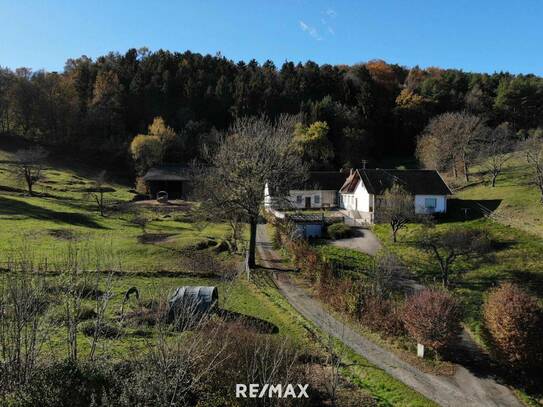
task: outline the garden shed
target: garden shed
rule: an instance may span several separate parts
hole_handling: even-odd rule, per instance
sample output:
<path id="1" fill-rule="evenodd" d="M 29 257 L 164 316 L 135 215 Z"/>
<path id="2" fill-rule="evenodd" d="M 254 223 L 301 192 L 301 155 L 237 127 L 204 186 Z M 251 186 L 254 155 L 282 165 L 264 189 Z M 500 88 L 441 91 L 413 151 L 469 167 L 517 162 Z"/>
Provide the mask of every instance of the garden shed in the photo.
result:
<path id="1" fill-rule="evenodd" d="M 202 314 L 211 312 L 217 307 L 219 298 L 218 293 L 218 288 L 214 286 L 183 286 L 177 288 L 169 300 L 169 315 L 170 319 L 174 319 L 178 313 L 184 314 L 188 312 L 192 314 Z"/>
<path id="2" fill-rule="evenodd" d="M 156 199 L 159 192 L 163 191 L 168 194 L 169 199 L 186 199 L 191 189 L 191 181 L 190 170 L 188 167 L 179 165 L 164 165 L 156 167 L 150 168 L 143 178 L 148 188 L 151 198 Z"/>

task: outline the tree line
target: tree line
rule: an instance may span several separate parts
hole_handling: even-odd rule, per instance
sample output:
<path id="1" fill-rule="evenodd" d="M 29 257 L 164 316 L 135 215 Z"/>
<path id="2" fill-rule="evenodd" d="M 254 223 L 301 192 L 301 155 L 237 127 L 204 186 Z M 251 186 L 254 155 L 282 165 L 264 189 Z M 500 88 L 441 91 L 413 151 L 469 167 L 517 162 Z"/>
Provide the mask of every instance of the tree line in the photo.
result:
<path id="1" fill-rule="evenodd" d="M 415 151 L 417 138 L 432 118 L 442 113 L 465 111 L 480 118 L 492 129 L 506 121 L 516 133 L 538 128 L 543 122 L 543 78 L 532 75 L 469 73 L 453 69 L 405 67 L 378 60 L 352 65 L 319 65 L 311 61 L 300 63 L 286 62 L 279 68 L 270 61 L 260 64 L 254 60 L 235 62 L 220 55 L 203 55 L 187 51 L 183 53 L 160 50 L 153 53 L 144 48 L 128 50 L 125 54 L 110 53 L 93 60 L 85 56 L 67 61 L 62 72 L 33 71 L 27 68 L 0 69 L 0 132 L 14 135 L 65 151 L 83 150 L 87 159 L 105 158 L 117 165 L 132 166 L 128 145 L 136 135 L 145 133 L 157 116 L 174 132 L 168 149 L 161 154 L 164 161 L 188 161 L 201 155 L 202 146 L 217 139 L 216 133 L 225 130 L 239 117 L 264 115 L 274 120 L 282 114 L 301 114 L 303 122 L 297 132 L 300 139 L 308 142 L 318 152 L 326 149 L 326 159 L 315 162 L 313 167 L 359 166 L 362 159 L 378 159 L 385 154 L 410 155 Z M 314 153 L 309 153 L 309 161 L 314 161 Z M 321 122 L 317 127 L 309 128 L 314 122 Z"/>

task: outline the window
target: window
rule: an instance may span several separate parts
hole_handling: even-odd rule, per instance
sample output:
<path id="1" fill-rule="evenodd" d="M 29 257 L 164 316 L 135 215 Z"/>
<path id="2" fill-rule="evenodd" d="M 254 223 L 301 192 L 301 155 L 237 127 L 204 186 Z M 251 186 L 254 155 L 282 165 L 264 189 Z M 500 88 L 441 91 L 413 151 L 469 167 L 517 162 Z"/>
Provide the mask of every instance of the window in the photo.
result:
<path id="1" fill-rule="evenodd" d="M 301 195 L 297 195 L 296 198 L 296 202 L 299 204 L 303 203 L 302 202 L 302 197 Z"/>
<path id="2" fill-rule="evenodd" d="M 430 211 L 435 211 L 437 204 L 437 199 L 435 198 L 425 198 L 425 208 Z"/>
<path id="3" fill-rule="evenodd" d="M 320 195 L 314 195 L 314 203 L 316 204 L 320 204 Z"/>

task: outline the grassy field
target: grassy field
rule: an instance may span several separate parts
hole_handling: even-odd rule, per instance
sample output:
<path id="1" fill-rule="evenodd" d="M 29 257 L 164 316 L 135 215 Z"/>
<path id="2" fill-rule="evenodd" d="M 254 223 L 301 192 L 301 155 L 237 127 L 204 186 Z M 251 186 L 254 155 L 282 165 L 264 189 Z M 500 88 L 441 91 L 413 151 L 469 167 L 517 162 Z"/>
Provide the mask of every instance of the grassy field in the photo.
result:
<path id="1" fill-rule="evenodd" d="M 32 247 L 35 254 L 53 259 L 57 251 L 68 243 L 82 242 L 90 246 L 108 247 L 125 271 L 168 270 L 178 270 L 178 250 L 210 239 L 220 240 L 227 234 L 228 228 L 225 224 L 193 223 L 187 221 L 184 213 L 167 214 L 151 209 L 137 209 L 149 219 L 144 238 L 142 228 L 132 222 L 134 206 L 129 203 L 134 195 L 130 190 L 129 186 L 112 183 L 108 185 L 113 191 L 106 194 L 109 210 L 106 217 L 100 216 L 97 206 L 85 191 L 93 186 L 93 177 L 83 171 L 49 166 L 44 172 L 44 176 L 34 190 L 38 196 L 30 197 L 25 194 L 24 187 L 14 176 L 9 153 L 0 150 L 0 251 L 5 254 L 14 251 L 21 242 Z"/>
<path id="2" fill-rule="evenodd" d="M 473 167 L 473 178 L 481 183 L 462 189 L 454 195 L 459 199 L 476 200 L 494 210 L 493 215 L 500 223 L 513 226 L 519 229 L 543 238 L 543 207 L 541 203 L 539 190 L 532 182 L 532 170 L 526 161 L 522 153 L 517 153 L 505 165 L 502 174 L 498 177 L 496 187 L 491 187 L 487 177 L 485 177 L 480 166 Z"/>
<path id="3" fill-rule="evenodd" d="M 218 277 L 200 278 L 184 273 L 186 250 L 210 239 L 219 241 L 229 232 L 225 224 L 195 223 L 185 212 L 173 213 L 158 212 L 151 208 L 141 209 L 149 219 L 145 232 L 131 221 L 133 213 L 129 203 L 133 196 L 129 185 L 113 182 L 109 185 L 114 191 L 107 194 L 109 211 L 105 217 L 100 216 L 95 204 L 86 195 L 86 190 L 93 185 L 94 172 L 51 164 L 44 172 L 44 177 L 35 188 L 36 196 L 27 196 L 22 185 L 14 178 L 10 152 L 0 150 L 0 261 L 6 262 L 8 258 L 17 259 L 23 254 L 42 263 L 47 260 L 48 268 L 58 272 L 46 276 L 47 286 L 52 287 L 49 306 L 46 313 L 48 344 L 48 354 L 62 358 L 66 349 L 66 328 L 61 319 L 65 317 L 64 303 L 56 296 L 54 287 L 62 287 L 65 283 L 62 267 L 70 250 L 92 253 L 89 257 L 101 257 L 101 269 L 115 269 L 115 274 L 101 273 L 99 288 L 105 291 L 109 286 L 112 294 L 105 315 L 107 323 L 118 328 L 118 334 L 113 338 L 100 340 L 97 355 L 115 360 L 125 359 L 140 354 L 152 344 L 156 333 L 153 327 L 126 319 L 120 323 L 119 315 L 125 292 L 132 287 L 139 288 L 140 300 L 131 299 L 124 305 L 124 314 L 129 315 L 141 306 L 166 297 L 176 287 L 187 285 L 213 285 L 219 287 L 219 306 L 241 321 L 265 321 L 265 326 L 273 326 L 277 335 L 284 336 L 297 343 L 302 350 L 318 354 L 322 351 L 324 339 L 315 328 L 291 307 L 277 290 L 267 271 L 253 273 L 250 280 L 240 277 L 230 281 Z M 344 350 L 345 360 L 342 375 L 352 383 L 370 393 L 381 406 L 433 406 L 434 404 L 386 374 L 370 366 L 365 360 Z M 90 338 L 78 332 L 79 356 L 84 359 L 90 351 Z M 216 254 L 210 248 L 201 251 L 221 260 L 235 262 L 241 260 L 226 253 Z M 82 307 L 87 310 L 95 310 L 95 299 L 83 299 Z M 4 284 L 11 274 L 3 272 L 0 276 L 0 284 Z M 81 328 L 92 321 L 81 321 Z"/>

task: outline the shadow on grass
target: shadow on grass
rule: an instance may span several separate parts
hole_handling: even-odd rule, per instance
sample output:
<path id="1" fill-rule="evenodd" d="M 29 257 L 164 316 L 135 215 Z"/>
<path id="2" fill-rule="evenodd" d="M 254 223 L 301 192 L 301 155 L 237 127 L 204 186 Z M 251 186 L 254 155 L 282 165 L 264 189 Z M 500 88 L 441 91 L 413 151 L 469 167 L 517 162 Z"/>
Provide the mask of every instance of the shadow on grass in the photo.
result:
<path id="1" fill-rule="evenodd" d="M 467 200 L 454 198 L 447 200 L 447 214 L 437 218 L 442 222 L 452 222 L 474 220 L 483 218 L 489 215 L 498 208 L 502 201 L 501 199 L 478 200 Z"/>
<path id="2" fill-rule="evenodd" d="M 82 226 L 97 229 L 104 229 L 104 227 L 93 220 L 87 215 L 79 213 L 65 212 L 61 212 L 55 211 L 28 203 L 26 202 L 8 198 L 4 196 L 0 198 L 0 215 L 14 216 L 19 215 L 23 215 L 34 219 L 45 220 L 77 226 Z"/>
<path id="3" fill-rule="evenodd" d="M 225 321 L 232 322 L 238 322 L 242 324 L 246 329 L 252 330 L 258 333 L 275 334 L 279 332 L 279 328 L 274 324 L 265 320 L 255 317 L 224 309 L 220 309 L 216 311 Z"/>

